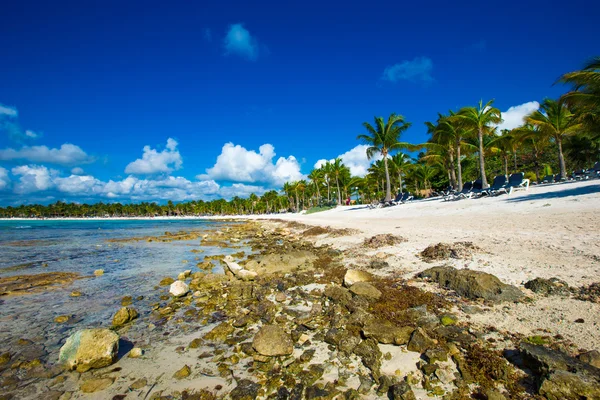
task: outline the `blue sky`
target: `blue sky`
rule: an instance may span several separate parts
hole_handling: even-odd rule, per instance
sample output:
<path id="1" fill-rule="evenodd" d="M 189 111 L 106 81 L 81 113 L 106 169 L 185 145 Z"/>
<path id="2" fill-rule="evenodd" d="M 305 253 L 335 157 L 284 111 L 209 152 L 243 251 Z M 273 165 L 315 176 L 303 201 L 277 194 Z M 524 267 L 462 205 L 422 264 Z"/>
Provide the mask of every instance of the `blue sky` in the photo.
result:
<path id="1" fill-rule="evenodd" d="M 362 122 L 396 111 L 413 124 L 402 139 L 417 143 L 428 139 L 422 122 L 435 119 L 438 113 L 494 98 L 505 116 L 507 126 L 515 125 L 545 97 L 558 97 L 566 88 L 553 84 L 562 73 L 579 68 L 590 57 L 600 55 L 596 23 L 600 14 L 600 6 L 592 1 L 551 2 L 507 2 L 492 6 L 484 2 L 361 2 L 297 2 L 293 3 L 207 2 L 23 1 L 3 3 L 0 14 L 0 34 L 3 40 L 0 62 L 0 205 L 10 205 L 24 202 L 184 200 L 239 196 L 279 187 L 284 180 L 303 178 L 319 160 L 342 156 L 356 174 L 364 173 L 368 163 L 356 136 L 362 132 Z"/>

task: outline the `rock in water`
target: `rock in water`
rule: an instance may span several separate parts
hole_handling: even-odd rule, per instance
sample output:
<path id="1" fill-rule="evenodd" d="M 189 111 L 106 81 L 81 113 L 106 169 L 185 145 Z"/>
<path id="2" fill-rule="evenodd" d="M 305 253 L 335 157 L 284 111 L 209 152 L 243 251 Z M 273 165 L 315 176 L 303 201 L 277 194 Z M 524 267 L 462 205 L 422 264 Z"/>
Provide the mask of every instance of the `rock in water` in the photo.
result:
<path id="1" fill-rule="evenodd" d="M 456 291 L 461 296 L 471 299 L 476 299 L 481 298 L 492 302 L 513 301 L 517 301 L 525 296 L 517 287 L 503 283 L 494 275 L 482 272 L 465 269 L 458 270 L 451 267 L 434 267 L 417 274 L 421 278 L 427 278 L 437 282 L 442 287 Z"/>
<path id="2" fill-rule="evenodd" d="M 344 277 L 344 286 L 348 287 L 353 285 L 358 282 L 368 282 L 373 280 L 373 275 L 365 271 L 358 270 L 354 270 L 348 269 Z"/>
<path id="3" fill-rule="evenodd" d="M 113 384 L 115 378 L 93 378 L 83 382 L 80 386 L 81 391 L 84 393 L 92 393 L 103 390 L 107 388 Z"/>
<path id="4" fill-rule="evenodd" d="M 175 281 L 170 285 L 170 289 L 169 292 L 175 297 L 179 297 L 183 296 L 189 292 L 189 288 L 187 284 L 185 282 L 181 281 Z"/>
<path id="5" fill-rule="evenodd" d="M 255 279 L 258 274 L 254 271 L 247 270 L 241 267 L 240 265 L 233 261 L 233 258 L 228 254 L 223 260 L 226 264 L 228 268 L 233 274 L 235 277 L 244 281 L 251 281 Z"/>
<path id="6" fill-rule="evenodd" d="M 174 374 L 173 377 L 180 380 L 181 379 L 187 378 L 191 373 L 191 368 L 187 365 L 186 365 L 183 367 Z"/>
<path id="7" fill-rule="evenodd" d="M 118 350 L 119 335 L 108 329 L 100 328 L 94 329 L 85 329 L 76 332 L 68 338 L 60 350 L 59 358 L 59 362 L 64 364 L 69 369 L 84 372 L 94 368 L 101 368 L 110 365 L 116 361 Z"/>
<path id="8" fill-rule="evenodd" d="M 118 327 L 124 325 L 129 322 L 137 318 L 139 314 L 137 312 L 134 308 L 130 307 L 123 307 L 117 311 L 113 318 L 112 323 L 113 326 Z"/>
<path id="9" fill-rule="evenodd" d="M 94 271 L 94 275 L 97 276 L 102 276 L 104 274 L 104 270 L 102 269 L 98 269 Z"/>
<path id="10" fill-rule="evenodd" d="M 281 327 L 274 325 L 266 325 L 261 328 L 254 337 L 253 344 L 253 348 L 260 354 L 266 356 L 280 356 L 292 354 L 293 350 L 293 343 L 290 336 Z"/>

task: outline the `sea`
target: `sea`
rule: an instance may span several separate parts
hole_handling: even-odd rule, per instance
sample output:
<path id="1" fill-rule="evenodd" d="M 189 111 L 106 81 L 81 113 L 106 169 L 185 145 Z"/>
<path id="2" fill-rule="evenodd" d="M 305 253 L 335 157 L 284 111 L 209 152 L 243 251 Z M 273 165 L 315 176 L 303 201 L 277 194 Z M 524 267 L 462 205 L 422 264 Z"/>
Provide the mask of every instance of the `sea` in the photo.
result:
<path id="1" fill-rule="evenodd" d="M 0 352 L 9 351 L 14 353 L 16 344 L 21 339 L 34 342 L 40 350 L 40 357 L 43 362 L 51 362 L 57 358 L 60 347 L 68 335 L 79 329 L 97 327 L 110 327 L 112 315 L 121 307 L 121 299 L 125 296 L 131 296 L 143 322 L 162 295 L 164 299 L 169 287 L 157 287 L 163 277 L 177 278 L 178 274 L 188 269 L 197 272 L 196 264 L 202 261 L 205 256 L 250 250 L 242 245 L 231 248 L 202 246 L 200 239 L 168 242 L 146 241 L 111 242 L 110 239 L 125 239 L 134 237 L 161 236 L 166 232 L 193 231 L 206 232 L 225 229 L 236 222 L 221 222 L 197 219 L 179 220 L 10 220 L 0 221 L 0 278 L 51 272 L 75 272 L 85 276 L 69 285 L 35 294 L 0 296 Z M 55 323 L 54 318 L 65 315 L 70 318 L 66 323 Z M 223 273 L 222 268 L 218 262 L 214 262 L 214 273 Z M 104 275 L 94 277 L 94 270 L 104 269 Z M 81 291 L 82 297 L 71 297 L 73 291 Z M 191 252 L 195 249 L 203 252 Z"/>

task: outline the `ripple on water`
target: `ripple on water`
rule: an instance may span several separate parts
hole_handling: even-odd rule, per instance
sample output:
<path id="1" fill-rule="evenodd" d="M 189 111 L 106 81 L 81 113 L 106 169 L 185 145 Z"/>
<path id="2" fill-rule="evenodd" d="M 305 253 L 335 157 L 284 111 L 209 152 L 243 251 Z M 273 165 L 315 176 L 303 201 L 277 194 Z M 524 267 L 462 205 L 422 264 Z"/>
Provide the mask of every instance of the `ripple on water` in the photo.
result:
<path id="1" fill-rule="evenodd" d="M 3 297 L 0 318 L 0 336 L 5 339 L 0 344 L 0 353 L 8 350 L 21 338 L 31 339 L 46 350 L 45 360 L 55 361 L 60 347 L 66 337 L 74 330 L 89 327 L 108 326 L 112 316 L 121 305 L 121 299 L 125 296 L 132 296 L 142 319 L 150 313 L 152 303 L 159 301 L 160 294 L 166 294 L 169 287 L 156 289 L 160 279 L 167 276 L 176 277 L 178 273 L 188 269 L 195 270 L 195 264 L 205 256 L 237 252 L 241 248 L 203 247 L 201 254 L 191 252 L 199 246 L 199 240 L 167 243 L 153 242 L 107 243 L 106 239 L 139 236 L 159 236 L 166 231 L 222 229 L 222 223 L 195 220 L 191 221 L 171 221 L 167 224 L 155 221 L 69 221 L 38 221 L 27 229 L 16 228 L 7 230 L 5 221 L 0 221 L 0 248 L 3 254 L 0 260 L 0 277 L 24 274 L 33 274 L 56 271 L 80 273 L 84 276 L 92 276 L 95 269 L 104 269 L 104 275 L 76 281 L 67 287 L 32 295 Z M 69 320 L 61 324 L 54 322 L 54 318 L 61 315 L 69 316 Z M 222 273 L 222 268 L 216 262 L 213 272 Z M 70 297 L 72 291 L 82 292 L 81 297 Z M 25 245 L 29 241 L 37 241 L 37 245 Z M 247 253 L 251 252 L 248 248 L 242 248 Z"/>

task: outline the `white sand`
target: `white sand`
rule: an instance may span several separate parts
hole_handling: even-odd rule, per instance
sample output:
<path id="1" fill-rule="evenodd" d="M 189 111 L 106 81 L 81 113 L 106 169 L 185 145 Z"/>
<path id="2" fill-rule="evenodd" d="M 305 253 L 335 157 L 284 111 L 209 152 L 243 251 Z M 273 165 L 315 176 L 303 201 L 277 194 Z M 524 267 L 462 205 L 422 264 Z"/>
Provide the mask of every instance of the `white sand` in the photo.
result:
<path id="1" fill-rule="evenodd" d="M 363 206 L 346 206 L 309 215 L 292 214 L 274 215 L 266 217 L 301 222 L 305 224 L 357 229 L 362 231 L 356 235 L 331 238 L 324 235 L 316 238 L 318 243 L 328 243 L 351 254 L 350 262 L 360 266 L 377 254 L 390 263 L 390 270 L 382 272 L 410 278 L 416 273 L 434 265 L 449 264 L 458 268 L 466 267 L 494 274 L 507 283 L 518 285 L 536 277 L 558 277 L 572 286 L 580 286 L 600 281 L 600 180 L 593 180 L 531 187 L 528 191 L 517 191 L 513 195 L 445 202 L 440 199 L 423 200 L 388 208 L 370 210 Z M 483 325 L 492 325 L 504 330 L 526 334 L 540 334 L 539 329 L 546 329 L 546 334 L 560 334 L 582 348 L 600 348 L 600 304 L 552 296 L 546 299 L 535 295 L 536 301 L 532 304 L 513 304 L 496 306 L 486 313 L 473 315 L 471 321 Z M 455 241 L 470 241 L 483 250 L 467 260 L 453 260 L 429 264 L 422 261 L 417 255 L 427 246 L 441 242 L 451 243 Z M 365 239 L 378 233 L 391 233 L 404 236 L 408 241 L 395 246 L 366 251 L 356 246 Z M 585 323 L 573 323 L 577 318 L 583 318 Z"/>

